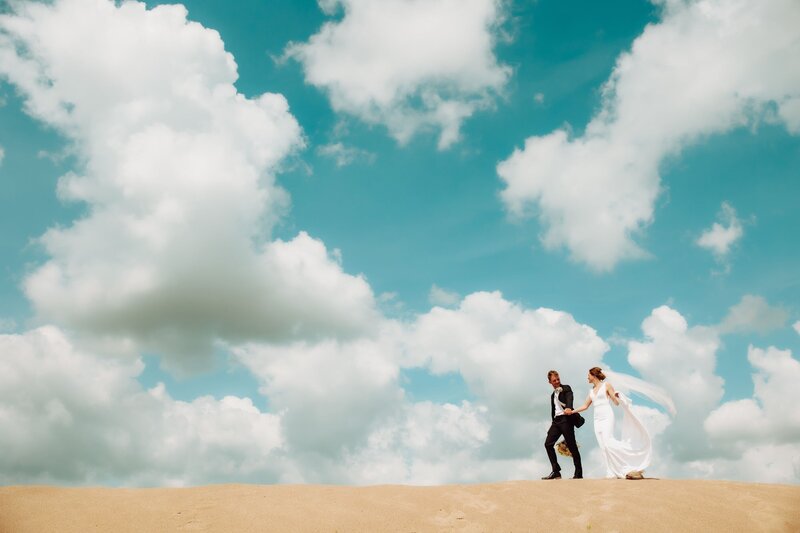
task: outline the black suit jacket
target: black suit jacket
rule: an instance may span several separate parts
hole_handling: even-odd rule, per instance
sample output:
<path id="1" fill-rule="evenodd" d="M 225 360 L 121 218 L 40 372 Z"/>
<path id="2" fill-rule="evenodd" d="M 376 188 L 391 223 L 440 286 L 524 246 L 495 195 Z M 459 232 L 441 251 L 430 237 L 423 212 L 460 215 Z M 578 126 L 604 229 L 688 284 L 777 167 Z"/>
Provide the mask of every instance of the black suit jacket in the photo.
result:
<path id="1" fill-rule="evenodd" d="M 564 408 L 573 408 L 574 395 L 570 386 L 561 384 L 562 390 L 559 394 L 558 399 Z M 551 412 L 551 420 L 555 418 L 555 408 L 553 399 L 555 394 L 555 389 L 551 394 L 550 400 Z"/>
<path id="2" fill-rule="evenodd" d="M 559 394 L 558 399 L 565 408 L 573 409 L 574 396 L 570 386 L 562 384 L 562 390 Z M 577 427 L 583 426 L 583 420 L 580 414 L 576 413 L 575 414 L 567 416 L 571 423 Z M 554 420 L 555 416 L 555 408 L 553 400 L 555 393 L 555 389 L 550 397 L 551 415 L 551 420 Z"/>

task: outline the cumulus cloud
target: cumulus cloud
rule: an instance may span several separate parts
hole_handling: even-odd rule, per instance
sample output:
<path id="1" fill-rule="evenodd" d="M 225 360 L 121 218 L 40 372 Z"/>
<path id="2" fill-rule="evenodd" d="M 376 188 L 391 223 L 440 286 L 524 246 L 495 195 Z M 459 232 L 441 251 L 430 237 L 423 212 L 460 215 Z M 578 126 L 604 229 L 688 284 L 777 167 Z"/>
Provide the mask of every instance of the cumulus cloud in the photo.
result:
<path id="1" fill-rule="evenodd" d="M 286 417 L 293 411 L 312 413 L 308 418 L 318 421 L 293 432 L 284 425 L 287 442 L 298 447 L 292 454 L 295 480 L 361 483 L 403 482 L 410 483 L 470 482 L 537 477 L 548 468 L 541 446 L 549 421 L 547 370 L 556 368 L 582 399 L 589 387 L 582 382 L 587 369 L 597 364 L 607 367 L 603 360 L 609 346 L 588 326 L 579 323 L 567 313 L 546 308 L 528 309 L 507 300 L 497 292 L 469 294 L 453 309 L 435 308 L 406 322 L 388 321 L 379 336 L 335 344 L 280 347 L 249 346 L 240 356 L 259 376 L 264 394 L 281 398 L 277 404 Z M 634 407 L 654 437 L 655 449 L 650 475 L 700 477 L 711 475 L 732 479 L 784 480 L 771 465 L 756 475 L 753 463 L 742 467 L 748 476 L 734 470 L 741 462 L 711 441 L 700 438 L 709 413 L 718 408 L 723 392 L 723 380 L 714 372 L 720 341 L 715 327 L 691 326 L 678 311 L 662 305 L 642 322 L 643 340 L 629 341 L 629 362 L 643 378 L 668 390 L 677 405 L 676 417 L 637 402 Z M 402 382 L 396 381 L 399 368 L 424 368 L 434 374 L 457 373 L 463 378 L 474 400 L 456 404 L 410 403 L 400 396 Z M 602 460 L 597 454 L 589 416 L 588 430 L 581 438 L 587 475 L 603 476 Z M 325 422 L 336 413 L 355 412 L 359 422 L 348 420 L 350 431 L 344 438 L 336 426 Z M 278 356 L 280 350 L 290 350 L 292 357 Z M 791 445 L 791 435 L 777 447 Z M 356 405 L 356 396 L 367 406 Z M 376 364 L 381 370 L 366 370 Z"/>
<path id="2" fill-rule="evenodd" d="M 455 305 L 460 302 L 461 298 L 459 294 L 455 292 L 446 290 L 433 284 L 429 292 L 429 301 L 432 305 L 436 306 L 449 307 Z"/>
<path id="3" fill-rule="evenodd" d="M 487 406 L 466 401 L 459 404 L 411 403 L 404 399 L 398 380 L 396 360 L 377 348 L 387 348 L 389 341 L 348 341 L 342 344 L 322 342 L 314 346 L 245 346 L 236 353 L 256 373 L 272 412 L 263 411 L 252 398 L 203 396 L 188 402 L 173 399 L 162 383 L 145 391 L 137 380 L 144 367 L 140 359 L 110 357 L 80 350 L 62 330 L 49 325 L 17 335 L 0 335 L 0 443 L 7 452 L 0 460 L 0 482 L 7 484 L 35 483 L 181 486 L 217 482 L 442 483 L 450 481 L 491 481 L 502 475 L 507 478 L 530 477 L 544 469 L 544 459 L 532 460 L 526 456 L 510 459 L 485 458 L 490 432 Z"/>
<path id="4" fill-rule="evenodd" d="M 328 157 L 333 159 L 338 167 L 343 167 L 352 164 L 357 161 L 364 161 L 370 163 L 374 162 L 375 158 L 375 154 L 359 148 L 347 146 L 340 142 L 335 142 L 330 144 L 322 145 L 317 149 L 317 153 L 323 156 Z"/>
<path id="5" fill-rule="evenodd" d="M 490 409 L 487 414 L 493 437 L 484 455 L 501 459 L 528 457 L 532 447 L 536 449 L 549 421 L 548 401 L 550 390 L 546 377 L 548 371 L 554 368 L 561 373 L 563 382 L 575 385 L 578 392 L 588 369 L 600 362 L 608 346 L 591 327 L 578 323 L 569 313 L 545 308 L 527 309 L 503 298 L 499 292 L 478 292 L 466 296 L 455 310 L 436 307 L 418 318 L 411 326 L 407 351 L 408 366 L 424 366 L 435 374 L 460 373 L 471 393 Z"/>
<path id="6" fill-rule="evenodd" d="M 250 399 L 232 396 L 216 399 L 206 396 L 187 402 L 172 400 L 162 384 L 150 390 L 143 390 L 136 378 L 144 367 L 140 360 L 101 357 L 77 349 L 60 329 L 48 325 L 19 335 L 0 335 L 0 444 L 6 452 L 0 458 L 0 480 L 3 484 L 44 483 L 148 485 L 181 485 L 213 481 L 232 481 L 271 482 L 279 480 L 282 468 L 279 452 L 283 441 L 278 416 L 260 411 Z"/>
<path id="7" fill-rule="evenodd" d="M 718 260 L 724 260 L 730 251 L 732 246 L 743 236 L 743 230 L 741 222 L 736 215 L 735 209 L 728 202 L 723 202 L 718 222 L 713 223 L 712 227 L 704 231 L 696 241 L 697 245 L 706 249 L 712 252 Z"/>
<path id="8" fill-rule="evenodd" d="M 236 91 L 237 66 L 217 33 L 189 20 L 184 6 L 166 5 L 148 9 L 138 2 L 59 0 L 53 3 L 19 3 L 13 13 L 0 16 L 0 72 L 23 93 L 27 112 L 66 135 L 85 164 L 59 179 L 58 192 L 62 200 L 86 203 L 86 215 L 69 226 L 51 228 L 39 241 L 51 258 L 27 277 L 24 290 L 43 320 L 51 320 L 97 335 L 123 336 L 136 341 L 141 348 L 162 352 L 177 366 L 188 368 L 206 361 L 217 338 L 235 341 L 357 334 L 368 328 L 376 312 L 372 290 L 363 278 L 347 275 L 323 243 L 303 233 L 288 241 L 269 241 L 271 227 L 286 208 L 289 199 L 273 178 L 285 158 L 304 145 L 301 130 L 282 95 L 267 93 L 249 99 Z"/>
<path id="9" fill-rule="evenodd" d="M 642 329 L 647 341 L 629 341 L 629 362 L 646 379 L 663 387 L 670 392 L 677 406 L 677 416 L 672 420 L 662 412 L 644 408 L 645 423 L 654 437 L 654 460 L 649 472 L 657 476 L 728 479 L 752 481 L 795 483 L 800 481 L 800 463 L 797 459 L 800 439 L 800 411 L 785 401 L 791 394 L 790 390 L 800 377 L 800 364 L 789 352 L 770 348 L 766 350 L 750 347 L 747 358 L 757 371 L 753 376 L 755 391 L 753 398 L 720 403 L 724 382 L 715 372 L 716 356 L 720 343 L 716 327 L 690 326 L 679 312 L 664 305 L 654 310 L 643 322 Z"/>
<path id="10" fill-rule="evenodd" d="M 281 414 L 282 430 L 293 461 L 294 481 L 374 483 L 383 482 L 438 483 L 457 481 L 484 481 L 536 476 L 546 469 L 546 455 L 540 453 L 549 418 L 547 373 L 555 364 L 565 378 L 583 378 L 587 369 L 600 361 L 608 347 L 592 328 L 576 322 L 570 314 L 549 309 L 527 309 L 504 299 L 499 292 L 469 294 L 453 309 L 435 308 L 408 321 L 384 320 L 377 335 L 357 339 L 283 345 L 252 343 L 232 348 L 235 354 L 257 377 L 272 409 Z M 460 373 L 475 399 L 457 404 L 410 403 L 404 396 L 400 374 L 402 368 L 423 368 L 434 374 Z"/>
<path id="11" fill-rule="evenodd" d="M 336 457 L 362 449 L 386 419 L 396 420 L 409 411 L 399 379 L 401 368 L 424 368 L 435 375 L 459 373 L 476 400 L 472 407 L 479 409 L 492 437 L 482 453 L 484 457 L 520 460 L 529 456 L 533 442 L 538 442 L 542 428 L 549 420 L 547 372 L 555 366 L 566 380 L 573 379 L 579 391 L 587 369 L 599 363 L 609 347 L 591 327 L 579 323 L 568 313 L 545 308 L 527 309 L 503 298 L 499 292 L 469 294 L 453 309 L 437 307 L 408 321 L 383 320 L 377 334 L 349 340 L 331 340 L 285 344 L 249 343 L 231 348 L 239 360 L 257 376 L 272 408 L 281 413 L 287 443 L 297 452 Z"/>
<path id="12" fill-rule="evenodd" d="M 735 476 L 754 480 L 778 482 L 797 482 L 800 478 L 800 406 L 792 400 L 800 377 L 800 361 L 793 357 L 790 350 L 783 350 L 770 346 L 766 350 L 750 346 L 748 350 L 748 360 L 755 371 L 753 375 L 754 389 L 753 397 L 726 402 L 709 414 L 704 426 L 709 437 L 718 448 L 733 455 L 719 462 L 717 469 L 729 469 L 732 464 L 744 471 Z"/>
<path id="13" fill-rule="evenodd" d="M 660 22 L 648 25 L 629 50 L 620 56 L 603 90 L 603 104 L 581 135 L 572 137 L 566 128 L 526 139 L 524 146 L 498 165 L 497 171 L 506 188 L 500 193 L 508 211 L 517 218 L 535 213 L 543 225 L 542 241 L 548 249 L 567 248 L 571 258 L 598 271 L 609 271 L 620 261 L 647 255 L 634 240 L 654 218 L 654 203 L 661 189 L 659 170 L 665 159 L 715 133 L 722 133 L 762 118 L 783 124 L 790 133 L 800 133 L 800 75 L 794 65 L 800 53 L 800 4 L 791 0 L 748 2 L 736 0 L 659 1 L 662 13 Z"/>
<path id="14" fill-rule="evenodd" d="M 404 397 L 398 382 L 399 368 L 388 344 L 366 338 L 343 343 L 333 340 L 313 344 L 299 343 L 286 346 L 248 344 L 234 350 L 237 356 L 262 383 L 261 392 L 267 396 L 273 409 L 281 413 L 287 441 L 295 452 L 313 452 L 327 456 L 336 456 L 346 450 L 364 444 L 363 440 L 382 418 L 392 415 Z"/>
<path id="15" fill-rule="evenodd" d="M 432 484 L 536 478 L 548 467 L 542 444 L 549 421 L 547 371 L 555 367 L 581 398 L 589 386 L 581 383 L 588 367 L 601 364 L 608 347 L 592 328 L 575 321 L 568 313 L 543 308 L 527 309 L 504 299 L 499 293 L 475 293 L 464 298 L 456 309 L 435 308 L 406 322 L 384 320 L 378 333 L 358 338 L 284 343 L 254 342 L 231 347 L 235 356 L 258 378 L 263 399 L 201 397 L 187 403 L 172 399 L 163 384 L 144 391 L 136 379 L 143 367 L 140 360 L 96 355 L 77 348 L 59 328 L 44 327 L 18 335 L 0 335 L 0 445 L 10 452 L 1 469 L 4 483 L 34 482 L 178 485 L 221 481 Z M 753 449 L 780 452 L 796 448 L 795 422 L 779 428 L 779 422 L 799 414 L 781 407 L 786 389 L 797 380 L 798 363 L 789 352 L 751 350 L 750 361 L 760 372 L 752 405 L 719 404 L 722 380 L 712 373 L 718 341 L 710 328 L 690 327 L 678 312 L 666 307 L 656 309 L 642 324 L 647 341 L 630 342 L 629 362 L 646 378 L 671 391 L 679 410 L 675 420 L 660 410 L 638 404 L 634 406 L 655 439 L 656 450 L 651 474 L 719 477 L 773 481 L 786 479 L 769 463 L 759 472 Z M 457 372 L 463 377 L 474 399 L 457 404 L 408 401 L 399 370 L 419 366 L 433 373 Z M 596 453 L 590 418 L 581 438 L 588 475 L 602 476 L 602 461 Z M 779 440 L 763 440 L 757 423 L 751 431 L 729 423 L 734 415 L 766 418 Z M 712 436 L 709 447 L 697 436 L 705 425 Z M 720 448 L 717 442 L 735 438 L 738 444 Z M 256 406 L 268 403 L 269 413 Z"/>
<path id="16" fill-rule="evenodd" d="M 307 42 L 289 44 L 285 56 L 302 62 L 307 82 L 327 92 L 334 110 L 355 116 L 370 124 L 383 124 L 398 142 L 405 143 L 420 130 L 439 130 L 439 149 L 447 148 L 459 139 L 461 124 L 476 111 L 492 105 L 494 96 L 501 91 L 510 75 L 510 68 L 499 64 L 493 52 L 498 28 L 504 17 L 502 2 L 495 0 L 433 0 L 422 2 L 411 0 L 325 0 L 318 3 L 329 16 L 341 7 L 343 13 L 341 19 L 327 22 Z"/>
<path id="17" fill-rule="evenodd" d="M 793 357 L 791 350 L 781 350 L 771 346 L 765 350 L 750 346 L 748 350 L 748 360 L 755 371 L 753 375 L 754 393 L 752 398 L 726 402 L 712 412 L 705 422 L 705 428 L 711 437 L 719 441 L 722 445 L 738 447 L 757 443 L 768 444 L 800 443 L 800 405 L 788 399 L 793 397 L 797 384 L 800 379 L 800 361 Z"/>
<path id="18" fill-rule="evenodd" d="M 306 454 L 294 457 L 294 481 L 366 484 L 400 483 L 423 484 L 439 484 L 449 482 L 472 482 L 496 480 L 499 473 L 496 462 L 486 459 L 481 452 L 489 438 L 489 427 L 485 415 L 487 408 L 464 401 L 459 405 L 426 402 L 404 403 L 395 414 L 382 420 L 365 438 L 362 446 L 343 450 L 341 454 L 311 457 Z M 505 471 L 511 475 L 527 470 L 529 474 L 539 471 L 526 466 L 536 462 L 525 459 L 504 462 Z"/>
<path id="19" fill-rule="evenodd" d="M 763 297 L 749 294 L 744 296 L 739 303 L 730 308 L 726 316 L 717 327 L 720 333 L 753 333 L 765 334 L 784 327 L 788 319 L 788 311 L 781 307 L 772 307 Z"/>
<path id="20" fill-rule="evenodd" d="M 641 375 L 644 379 L 662 387 L 670 394 L 676 406 L 678 414 L 672 424 L 665 430 L 664 439 L 671 453 L 680 461 L 697 459 L 708 452 L 704 442 L 699 443 L 693 437 L 702 425 L 708 413 L 717 406 L 723 394 L 723 380 L 715 372 L 717 350 L 721 347 L 718 334 L 714 328 L 703 326 L 689 326 L 685 318 L 677 311 L 667 306 L 655 308 L 642 324 L 642 330 L 646 338 L 642 341 L 629 341 L 628 346 L 628 361 Z"/>
<path id="21" fill-rule="evenodd" d="M 798 321 L 794 323 L 793 328 L 800 336 L 800 321 Z"/>
<path id="22" fill-rule="evenodd" d="M 570 376 L 584 378 L 587 369 L 600 361 L 608 346 L 591 327 L 579 323 L 568 313 L 547 308 L 527 309 L 503 298 L 499 292 L 479 292 L 467 295 L 456 309 L 435 308 L 418 318 L 414 324 L 409 351 L 419 363 L 428 366 L 434 373 L 460 372 L 473 392 L 496 406 L 501 406 L 510 412 L 528 415 L 533 409 L 546 405 L 548 392 L 547 373 L 555 365 L 566 380 Z M 537 389 L 543 393 L 541 398 L 534 393 Z"/>
<path id="23" fill-rule="evenodd" d="M 677 415 L 672 419 L 662 412 L 644 407 L 640 413 L 653 437 L 654 460 L 648 471 L 652 476 L 727 479 L 769 482 L 797 482 L 800 478 L 800 465 L 796 458 L 797 445 L 790 436 L 783 440 L 764 439 L 746 446 L 732 438 L 736 427 L 743 428 L 752 420 L 721 416 L 718 411 L 730 414 L 732 406 L 741 407 L 736 401 L 720 405 L 724 382 L 715 372 L 716 354 L 720 346 L 717 329 L 713 327 L 691 326 L 679 312 L 667 306 L 657 308 L 643 321 L 642 328 L 646 341 L 629 341 L 628 361 L 647 380 L 660 385 L 669 391 L 677 406 Z M 746 408 L 736 414 L 747 414 Z"/>
<path id="24" fill-rule="evenodd" d="M 800 448 L 796 443 L 788 444 L 772 444 L 767 443 L 750 446 L 743 450 L 740 455 L 733 457 L 719 457 L 713 460 L 696 462 L 687 465 L 679 464 L 674 465 L 673 472 L 686 471 L 688 475 L 705 479 L 719 479 L 736 480 L 750 482 L 796 484 L 800 482 Z"/>
<path id="25" fill-rule="evenodd" d="M 465 401 L 459 405 L 422 402 L 407 405 L 400 416 L 386 424 L 370 435 L 368 446 L 356 454 L 348 454 L 343 461 L 351 476 L 355 473 L 355 482 L 361 484 L 375 484 L 393 480 L 429 485 L 440 484 L 447 480 L 451 482 L 472 482 L 492 479 L 481 466 L 481 450 L 489 439 L 489 425 L 485 418 L 486 408 Z"/>

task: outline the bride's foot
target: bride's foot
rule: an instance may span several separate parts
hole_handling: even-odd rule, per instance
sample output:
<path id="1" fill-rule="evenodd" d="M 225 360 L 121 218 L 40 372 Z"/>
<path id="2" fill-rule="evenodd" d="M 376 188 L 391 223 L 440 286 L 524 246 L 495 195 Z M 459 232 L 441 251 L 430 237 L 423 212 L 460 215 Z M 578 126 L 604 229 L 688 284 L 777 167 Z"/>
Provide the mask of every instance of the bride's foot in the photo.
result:
<path id="1" fill-rule="evenodd" d="M 635 480 L 639 480 L 643 479 L 643 471 L 638 470 L 634 470 L 626 474 L 626 479 Z"/>

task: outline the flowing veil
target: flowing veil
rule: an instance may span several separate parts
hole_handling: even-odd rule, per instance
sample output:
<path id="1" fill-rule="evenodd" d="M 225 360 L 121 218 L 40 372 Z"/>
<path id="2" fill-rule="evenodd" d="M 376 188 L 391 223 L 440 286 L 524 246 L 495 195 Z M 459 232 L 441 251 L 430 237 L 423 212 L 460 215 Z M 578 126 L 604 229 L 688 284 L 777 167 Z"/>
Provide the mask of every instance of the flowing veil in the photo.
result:
<path id="1" fill-rule="evenodd" d="M 660 387 L 630 375 L 607 370 L 605 372 L 607 380 L 612 383 L 615 388 L 624 392 L 630 392 L 637 393 L 650 399 L 668 410 L 671 416 L 675 416 L 677 412 L 673 401 L 667 392 Z"/>

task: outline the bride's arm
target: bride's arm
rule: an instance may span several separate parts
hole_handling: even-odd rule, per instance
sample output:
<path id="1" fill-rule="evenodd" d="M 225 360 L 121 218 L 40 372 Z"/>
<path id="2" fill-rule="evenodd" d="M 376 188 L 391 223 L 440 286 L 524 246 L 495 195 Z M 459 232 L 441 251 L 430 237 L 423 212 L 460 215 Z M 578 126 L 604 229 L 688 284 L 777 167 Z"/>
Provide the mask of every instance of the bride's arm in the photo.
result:
<path id="1" fill-rule="evenodd" d="M 610 400 L 617 406 L 619 405 L 618 394 L 610 383 L 606 383 L 606 387 L 607 394 Z"/>
<path id="2" fill-rule="evenodd" d="M 565 409 L 565 413 L 569 415 L 572 414 L 581 412 L 586 410 L 591 405 L 592 401 L 590 396 L 587 396 L 586 402 L 580 407 L 576 409 L 573 410 L 569 409 Z"/>

